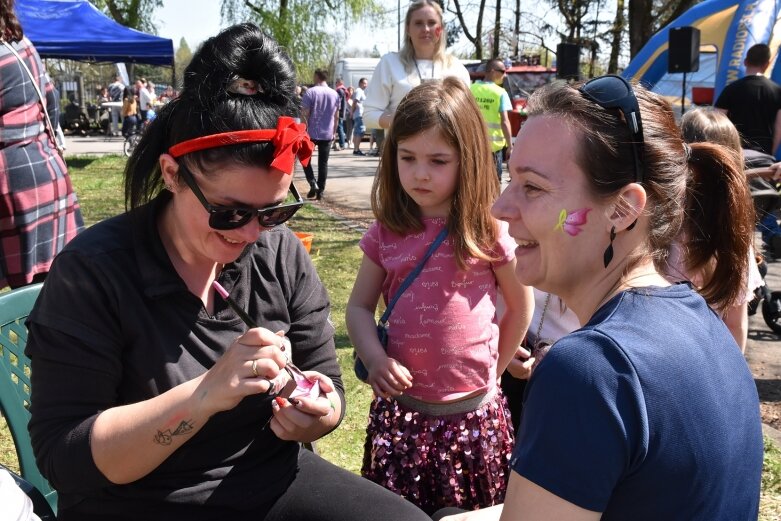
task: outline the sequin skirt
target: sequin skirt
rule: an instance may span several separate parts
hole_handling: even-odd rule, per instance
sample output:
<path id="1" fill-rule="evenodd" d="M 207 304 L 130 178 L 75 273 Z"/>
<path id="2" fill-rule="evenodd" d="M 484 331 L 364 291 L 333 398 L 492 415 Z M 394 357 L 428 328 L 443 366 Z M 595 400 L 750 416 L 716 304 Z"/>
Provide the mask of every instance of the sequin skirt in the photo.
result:
<path id="1" fill-rule="evenodd" d="M 443 507 L 453 506 L 471 510 L 503 503 L 509 474 L 509 462 L 515 440 L 506 399 L 498 388 L 493 397 L 475 410 L 464 413 L 439 416 L 427 415 L 406 406 L 393 399 L 375 398 L 371 404 L 362 471 L 363 476 L 404 497 L 429 514 Z"/>

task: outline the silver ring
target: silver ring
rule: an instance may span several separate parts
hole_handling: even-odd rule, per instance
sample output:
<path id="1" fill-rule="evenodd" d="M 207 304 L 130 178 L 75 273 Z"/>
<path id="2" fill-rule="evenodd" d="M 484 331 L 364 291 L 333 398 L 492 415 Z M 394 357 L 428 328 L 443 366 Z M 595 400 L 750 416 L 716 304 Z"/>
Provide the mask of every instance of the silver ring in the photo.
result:
<path id="1" fill-rule="evenodd" d="M 257 365 L 256 367 L 257 361 L 258 360 L 254 359 L 253 358 L 251 366 L 252 372 L 254 376 L 256 378 L 260 376 L 257 370 Z"/>

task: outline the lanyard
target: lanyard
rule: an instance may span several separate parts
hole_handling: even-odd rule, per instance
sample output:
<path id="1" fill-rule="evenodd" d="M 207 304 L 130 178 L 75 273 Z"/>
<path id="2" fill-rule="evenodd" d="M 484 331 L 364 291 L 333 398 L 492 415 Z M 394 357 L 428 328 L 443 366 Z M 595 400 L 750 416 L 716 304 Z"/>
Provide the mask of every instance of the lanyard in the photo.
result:
<path id="1" fill-rule="evenodd" d="M 414 57 L 413 60 L 415 64 L 416 70 L 421 83 L 425 82 L 420 71 L 417 60 Z M 434 70 L 435 66 L 433 60 L 432 62 L 431 79 L 435 78 L 434 77 Z"/>

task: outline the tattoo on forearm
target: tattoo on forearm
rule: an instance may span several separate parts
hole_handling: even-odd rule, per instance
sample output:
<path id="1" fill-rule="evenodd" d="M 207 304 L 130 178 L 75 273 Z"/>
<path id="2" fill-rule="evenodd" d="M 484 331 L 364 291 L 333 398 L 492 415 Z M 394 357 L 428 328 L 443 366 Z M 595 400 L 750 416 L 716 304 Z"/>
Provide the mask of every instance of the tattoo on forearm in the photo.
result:
<path id="1" fill-rule="evenodd" d="M 183 421 L 172 431 L 168 429 L 164 431 L 158 431 L 154 438 L 155 443 L 166 446 L 171 444 L 174 436 L 177 436 L 186 434 L 193 430 L 193 424 L 191 420 Z"/>

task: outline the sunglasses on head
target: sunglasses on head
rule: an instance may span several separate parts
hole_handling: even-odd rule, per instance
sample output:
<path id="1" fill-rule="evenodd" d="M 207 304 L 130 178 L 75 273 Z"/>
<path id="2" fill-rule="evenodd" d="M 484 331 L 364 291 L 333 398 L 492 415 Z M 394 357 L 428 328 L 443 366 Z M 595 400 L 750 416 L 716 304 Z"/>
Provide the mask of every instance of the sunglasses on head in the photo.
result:
<path id="1" fill-rule="evenodd" d="M 587 99 L 597 104 L 604 109 L 609 110 L 618 109 L 622 114 L 632 136 L 632 145 L 635 167 L 635 182 L 643 183 L 642 153 L 644 142 L 641 117 L 638 101 L 629 82 L 621 76 L 611 75 L 606 75 L 589 80 L 579 88 L 580 93 Z"/>
<path id="2" fill-rule="evenodd" d="M 287 221 L 305 204 L 293 183 L 290 186 L 290 191 L 296 200 L 294 203 L 284 204 L 261 208 L 241 207 L 229 207 L 210 204 L 198 186 L 192 173 L 185 167 L 183 163 L 179 163 L 179 172 L 182 178 L 209 214 L 209 227 L 218 230 L 230 230 L 240 228 L 249 222 L 253 217 L 257 217 L 260 226 L 270 228 L 282 224 Z"/>

